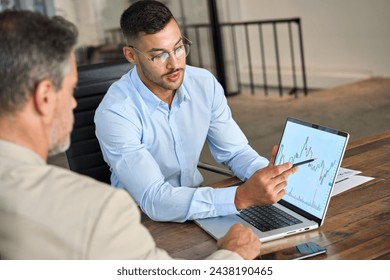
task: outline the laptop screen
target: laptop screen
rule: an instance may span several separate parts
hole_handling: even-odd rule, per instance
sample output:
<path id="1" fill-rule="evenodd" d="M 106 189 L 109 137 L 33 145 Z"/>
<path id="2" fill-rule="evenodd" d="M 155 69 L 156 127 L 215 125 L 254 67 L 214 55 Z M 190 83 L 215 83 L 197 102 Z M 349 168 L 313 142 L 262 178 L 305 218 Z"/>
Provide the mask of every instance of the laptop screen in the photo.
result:
<path id="1" fill-rule="evenodd" d="M 298 171 L 289 177 L 285 195 L 283 200 L 308 213 L 321 220 L 327 208 L 331 194 L 332 189 L 345 149 L 348 139 L 348 134 L 340 131 L 295 119 L 289 117 L 286 122 L 275 161 L 275 166 L 288 161 L 295 163 L 301 162 L 306 160 L 315 159 L 314 161 L 299 166 Z"/>

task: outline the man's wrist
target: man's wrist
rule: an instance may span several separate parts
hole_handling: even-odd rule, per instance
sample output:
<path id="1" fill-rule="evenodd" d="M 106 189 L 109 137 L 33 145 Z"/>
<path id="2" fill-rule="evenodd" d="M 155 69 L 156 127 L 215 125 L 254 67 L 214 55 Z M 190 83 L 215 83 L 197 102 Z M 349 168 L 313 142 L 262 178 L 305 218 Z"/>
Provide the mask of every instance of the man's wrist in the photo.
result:
<path id="1" fill-rule="evenodd" d="M 246 194 L 241 184 L 236 190 L 236 192 L 234 202 L 237 209 L 238 210 L 244 209 L 249 207 L 251 206 L 250 199 L 249 200 L 246 198 Z"/>

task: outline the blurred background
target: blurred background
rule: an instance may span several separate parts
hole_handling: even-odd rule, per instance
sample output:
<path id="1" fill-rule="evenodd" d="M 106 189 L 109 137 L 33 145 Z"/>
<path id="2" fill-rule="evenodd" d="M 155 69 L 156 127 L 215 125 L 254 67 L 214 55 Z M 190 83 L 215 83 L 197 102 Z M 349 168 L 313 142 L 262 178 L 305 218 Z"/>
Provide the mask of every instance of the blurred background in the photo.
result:
<path id="1" fill-rule="evenodd" d="M 235 120 L 247 136 L 249 142 L 255 150 L 266 157 L 270 156 L 272 146 L 277 144 L 287 116 L 293 116 L 349 132 L 352 140 L 390 129 L 390 1 L 386 0 L 187 0 L 164 0 L 165 4 L 171 9 L 185 36 L 193 42 L 188 60 L 189 64 L 209 69 L 218 79 L 224 88 Z M 119 21 L 122 12 L 135 1 L 123 0 L 0 0 L 0 9 L 29 9 L 52 16 L 59 14 L 77 25 L 80 35 L 76 51 L 78 66 L 123 60 L 122 47 L 125 43 L 120 30 Z M 67 161 L 63 154 L 49 159 L 49 162 L 67 167 Z M 215 164 L 206 147 L 200 160 Z M 206 180 L 215 181 L 214 175 L 205 174 Z"/>
<path id="2" fill-rule="evenodd" d="M 325 0 L 165 0 L 164 3 L 171 9 L 184 33 L 193 43 L 190 59 L 191 64 L 204 67 L 221 77 L 215 58 L 221 56 L 223 60 L 224 81 L 228 93 L 246 90 L 252 78 L 255 91 L 265 91 L 261 88 L 265 82 L 271 87 L 278 87 L 278 74 L 282 82 L 283 88 L 294 87 L 302 88 L 302 73 L 299 36 L 296 21 L 291 21 L 276 25 L 272 23 L 259 25 L 255 24 L 245 26 L 239 23 L 294 19 L 300 20 L 306 79 L 308 89 L 319 89 L 332 87 L 376 76 L 390 76 L 390 18 L 387 14 L 390 10 L 390 0 Z M 121 47 L 124 43 L 119 27 L 120 14 L 134 1 L 123 0 L 0 0 L 0 11 L 8 8 L 33 10 L 50 15 L 60 15 L 76 24 L 80 32 L 77 52 L 79 65 L 123 59 Z M 276 58 L 276 43 L 278 49 L 279 63 Z M 293 82 L 293 71 L 295 71 L 296 86 Z M 221 40 L 217 45 L 215 39 Z M 231 49 L 234 44 L 236 49 Z"/>

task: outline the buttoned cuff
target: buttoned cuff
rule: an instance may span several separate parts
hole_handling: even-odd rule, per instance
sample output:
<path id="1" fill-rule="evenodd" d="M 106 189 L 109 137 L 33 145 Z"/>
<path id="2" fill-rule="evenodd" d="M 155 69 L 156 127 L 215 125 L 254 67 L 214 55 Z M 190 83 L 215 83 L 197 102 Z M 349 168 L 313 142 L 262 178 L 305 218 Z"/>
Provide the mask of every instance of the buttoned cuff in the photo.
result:
<path id="1" fill-rule="evenodd" d="M 222 188 L 218 188 L 214 189 L 214 203 L 217 216 L 223 216 L 233 214 L 238 214 L 238 212 L 234 203 L 235 196 L 238 186 L 231 186 L 233 187 Z"/>

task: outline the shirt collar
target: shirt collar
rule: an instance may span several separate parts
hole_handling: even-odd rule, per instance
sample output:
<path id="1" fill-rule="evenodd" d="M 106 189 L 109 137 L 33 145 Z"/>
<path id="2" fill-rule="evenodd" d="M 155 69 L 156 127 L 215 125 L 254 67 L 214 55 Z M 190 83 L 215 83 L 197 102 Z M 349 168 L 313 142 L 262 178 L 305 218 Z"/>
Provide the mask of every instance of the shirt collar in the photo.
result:
<path id="1" fill-rule="evenodd" d="M 152 115 L 155 110 L 164 102 L 149 90 L 141 80 L 138 74 L 135 66 L 130 73 L 130 77 L 137 90 L 138 93 L 143 100 L 147 107 L 151 115 Z M 187 100 L 191 100 L 190 96 L 184 84 L 186 74 L 186 70 L 184 73 L 184 78 L 183 83 L 179 89 L 177 90 L 174 98 L 175 102 L 179 107 L 181 103 Z"/>

